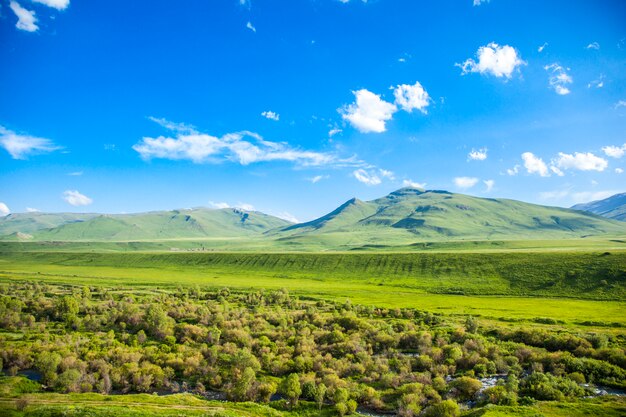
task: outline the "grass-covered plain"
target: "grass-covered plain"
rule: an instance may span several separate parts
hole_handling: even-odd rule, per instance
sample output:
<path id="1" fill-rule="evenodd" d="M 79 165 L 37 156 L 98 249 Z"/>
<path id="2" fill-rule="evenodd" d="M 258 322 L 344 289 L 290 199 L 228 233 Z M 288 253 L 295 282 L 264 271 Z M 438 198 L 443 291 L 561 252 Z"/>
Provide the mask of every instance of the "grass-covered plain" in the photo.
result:
<path id="1" fill-rule="evenodd" d="M 189 285 L 198 285 L 209 288 L 227 287 L 240 290 L 288 288 L 295 295 L 343 301 L 347 298 L 356 303 L 384 307 L 409 307 L 449 314 L 472 314 L 497 319 L 533 319 L 546 317 L 571 323 L 610 325 L 616 323 L 625 326 L 626 250 L 605 251 L 517 251 L 485 253 L 480 252 L 394 253 L 273 254 L 245 253 L 107 253 L 51 252 L 0 252 L 0 280 L 37 280 L 55 283 L 98 285 L 156 286 L 164 288 Z"/>

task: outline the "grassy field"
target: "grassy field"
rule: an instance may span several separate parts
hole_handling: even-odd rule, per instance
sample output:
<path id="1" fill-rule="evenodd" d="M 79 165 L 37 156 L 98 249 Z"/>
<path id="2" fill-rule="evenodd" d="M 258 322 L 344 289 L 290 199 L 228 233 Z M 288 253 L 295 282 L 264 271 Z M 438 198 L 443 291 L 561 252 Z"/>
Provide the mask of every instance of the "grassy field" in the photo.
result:
<path id="1" fill-rule="evenodd" d="M 545 251 L 541 252 L 379 254 L 340 253 L 336 254 L 164 253 L 110 253 L 0 252 L 0 280 L 35 280 L 78 285 L 84 284 L 170 287 L 182 285 L 196 285 L 209 288 L 227 287 L 241 290 L 286 288 L 295 295 L 344 301 L 349 298 L 354 303 L 384 307 L 411 307 L 450 315 L 469 314 L 494 319 L 531 321 L 546 317 L 572 324 L 625 325 L 626 251 L 599 252 L 593 251 Z"/>

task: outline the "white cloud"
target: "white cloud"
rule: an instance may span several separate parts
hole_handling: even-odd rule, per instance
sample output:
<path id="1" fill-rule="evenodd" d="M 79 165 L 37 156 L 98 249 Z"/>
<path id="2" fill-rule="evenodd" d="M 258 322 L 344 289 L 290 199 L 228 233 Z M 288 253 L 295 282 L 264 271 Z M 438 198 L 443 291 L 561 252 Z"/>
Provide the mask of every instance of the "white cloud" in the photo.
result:
<path id="1" fill-rule="evenodd" d="M 415 181 L 405 179 L 402 184 L 404 188 L 405 187 L 418 188 L 424 189 L 426 187 L 427 183 L 423 182 L 425 183 L 413 182 Z"/>
<path id="2" fill-rule="evenodd" d="M 395 178 L 395 176 L 393 172 L 388 170 L 383 169 L 379 169 L 380 176 L 384 178 L 389 178 L 387 179 L 394 180 Z"/>
<path id="3" fill-rule="evenodd" d="M 621 174 L 625 171 L 621 168 L 615 168 L 615 173 L 617 174 Z"/>
<path id="4" fill-rule="evenodd" d="M 431 100 L 430 96 L 419 82 L 417 82 L 413 85 L 403 84 L 398 86 L 394 89 L 395 103 L 397 105 L 407 112 L 412 112 L 415 108 L 425 114 L 427 113 L 426 108 L 430 104 Z"/>
<path id="5" fill-rule="evenodd" d="M 26 208 L 26 212 L 31 213 L 33 213 L 40 212 L 40 210 L 35 208 L 27 207 Z"/>
<path id="6" fill-rule="evenodd" d="M 18 18 L 16 25 L 18 29 L 30 32 L 36 32 L 39 28 L 36 23 L 37 19 L 34 11 L 30 11 L 24 8 L 18 3 L 15 1 L 11 1 L 9 5 L 11 9 L 15 14 Z"/>
<path id="7" fill-rule="evenodd" d="M 474 177 L 458 177 L 454 178 L 454 184 L 459 188 L 464 189 L 468 189 L 474 187 L 479 181 L 479 179 Z"/>
<path id="8" fill-rule="evenodd" d="M 66 175 L 70 176 L 81 176 L 83 175 L 83 171 L 77 171 L 75 172 L 71 172 Z"/>
<path id="9" fill-rule="evenodd" d="M 219 209 L 225 209 L 230 208 L 230 205 L 228 203 L 222 202 L 216 202 L 210 201 L 209 204 L 212 208 Z"/>
<path id="10" fill-rule="evenodd" d="M 514 176 L 518 174 L 519 173 L 520 165 L 515 165 L 513 168 L 509 169 L 507 169 L 507 174 L 510 176 Z"/>
<path id="11" fill-rule="evenodd" d="M 31 136 L 27 135 L 19 134 L 13 131 L 7 129 L 0 125 L 0 145 L 11 155 L 13 159 L 26 159 L 28 155 L 39 153 L 50 152 L 61 148 L 54 145 L 53 142 L 48 139 Z"/>
<path id="12" fill-rule="evenodd" d="M 548 46 L 548 44 L 546 41 L 544 44 L 538 47 L 537 51 L 540 53 Z"/>
<path id="13" fill-rule="evenodd" d="M 252 23 L 248 21 L 246 25 L 246 29 L 247 28 L 252 31 L 256 33 L 256 28 L 251 24 Z"/>
<path id="14" fill-rule="evenodd" d="M 309 181 L 313 184 L 314 184 L 322 180 L 330 178 L 329 175 L 319 175 L 306 179 Z"/>
<path id="15" fill-rule="evenodd" d="M 68 190 L 63 193 L 63 199 L 69 204 L 73 206 L 84 206 L 92 204 L 93 200 L 90 198 L 82 194 L 76 190 Z"/>
<path id="16" fill-rule="evenodd" d="M 491 0 L 473 0 L 473 6 L 480 6 L 482 4 L 487 3 Z"/>
<path id="17" fill-rule="evenodd" d="M 69 5 L 70 4 L 70 0 L 31 0 L 35 2 L 46 5 L 46 6 L 54 8 L 58 10 L 62 10 L 66 9 Z"/>
<path id="18" fill-rule="evenodd" d="M 570 204 L 585 203 L 604 199 L 620 192 L 619 190 L 586 191 L 573 192 L 571 188 L 565 189 L 543 192 L 539 194 L 540 199 L 545 200 L 562 201 L 566 201 Z"/>
<path id="19" fill-rule="evenodd" d="M 620 192 L 616 190 L 607 190 L 605 191 L 598 191 L 580 192 L 572 193 L 571 197 L 574 204 L 575 203 L 583 203 L 592 201 L 603 200 Z"/>
<path id="20" fill-rule="evenodd" d="M 180 133 L 198 133 L 198 132 L 195 126 L 183 123 L 179 123 L 170 121 L 164 118 L 157 118 L 149 115 L 148 119 L 158 124 L 162 127 L 166 129 L 174 131 Z M 105 145 L 105 147 L 110 146 L 114 149 L 115 145 Z"/>
<path id="21" fill-rule="evenodd" d="M 524 166 L 529 174 L 536 173 L 543 177 L 547 177 L 550 175 L 547 166 L 541 158 L 537 157 L 531 152 L 526 152 L 521 155 L 524 162 Z"/>
<path id="22" fill-rule="evenodd" d="M 598 42 L 593 42 L 589 44 L 588 44 L 586 48 L 586 49 L 590 49 L 599 50 L 600 48 L 600 46 Z"/>
<path id="23" fill-rule="evenodd" d="M 606 160 L 591 153 L 583 153 L 575 152 L 573 155 L 560 152 L 554 163 L 557 167 L 564 169 L 575 169 L 583 171 L 603 171 L 607 168 L 608 164 Z"/>
<path id="24" fill-rule="evenodd" d="M 520 58 L 516 49 L 508 45 L 500 46 L 493 42 L 485 46 L 481 46 L 477 51 L 476 55 L 478 62 L 471 58 L 460 64 L 455 64 L 462 69 L 462 75 L 469 73 L 491 74 L 499 78 L 502 77 L 511 78 L 512 74 L 521 66 L 527 64 Z"/>
<path id="25" fill-rule="evenodd" d="M 493 188 L 495 185 L 495 181 L 490 179 L 491 180 L 484 180 L 483 183 L 485 184 L 486 188 L 485 192 L 490 192 Z"/>
<path id="26" fill-rule="evenodd" d="M 375 172 L 371 171 L 367 171 L 364 169 L 358 169 L 353 171 L 353 175 L 358 181 L 370 186 L 374 185 L 378 185 L 382 182 L 380 178 Z"/>
<path id="27" fill-rule="evenodd" d="M 607 156 L 620 159 L 626 152 L 626 143 L 625 143 L 621 146 L 613 146 L 611 145 L 602 147 L 602 150 Z"/>
<path id="28" fill-rule="evenodd" d="M 603 88 L 604 86 L 604 75 L 602 75 L 597 79 L 592 81 L 586 86 L 589 88 L 595 87 L 596 88 Z"/>
<path id="29" fill-rule="evenodd" d="M 329 130 L 328 135 L 331 139 L 334 135 L 341 133 L 342 131 L 342 129 L 336 128 L 332 128 L 333 129 Z"/>
<path id="30" fill-rule="evenodd" d="M 235 207 L 236 208 L 246 211 L 255 211 L 255 207 L 251 204 L 245 203 L 243 203 L 240 202 L 236 204 Z"/>
<path id="31" fill-rule="evenodd" d="M 557 167 L 553 165 L 551 165 L 550 168 L 551 171 L 558 176 L 562 177 L 563 176 L 565 175 L 564 172 Z"/>
<path id="32" fill-rule="evenodd" d="M 1 202 L 0 203 L 0 216 L 3 217 L 9 215 L 11 212 L 7 205 L 5 203 Z"/>
<path id="33" fill-rule="evenodd" d="M 286 220 L 292 223 L 300 223 L 300 220 L 290 213 L 288 212 L 282 212 L 274 214 L 275 216 L 284 220 Z"/>
<path id="34" fill-rule="evenodd" d="M 621 107 L 626 107 L 626 100 L 619 100 L 614 106 L 615 109 L 617 109 Z"/>
<path id="35" fill-rule="evenodd" d="M 301 166 L 313 166 L 330 165 L 338 167 L 345 166 L 362 166 L 363 162 L 353 158 L 339 159 L 335 154 L 295 149 L 285 143 L 279 143 L 264 140 L 260 135 L 247 131 L 225 134 L 220 138 L 199 132 L 187 133 L 176 132 L 175 137 L 166 137 L 162 136 L 155 138 L 145 137 L 132 147 L 145 161 L 157 158 L 175 160 L 189 160 L 195 163 L 201 163 L 210 162 L 215 163 L 227 160 L 246 165 L 253 163 L 266 161 L 289 161 Z"/>
<path id="36" fill-rule="evenodd" d="M 567 87 L 568 84 L 572 84 L 573 80 L 571 76 L 567 74 L 568 68 L 566 69 L 556 63 L 544 66 L 544 70 L 551 72 L 549 80 L 550 87 L 559 95 L 566 95 L 570 93 L 570 91 Z"/>
<path id="37" fill-rule="evenodd" d="M 280 117 L 280 115 L 279 114 L 272 111 L 265 111 L 261 113 L 262 116 L 268 119 L 276 121 L 279 121 Z"/>
<path id="38" fill-rule="evenodd" d="M 483 149 L 476 150 L 472 149 L 472 151 L 468 154 L 468 158 L 472 160 L 477 160 L 482 161 L 487 159 L 487 148 L 481 148 Z"/>
<path id="39" fill-rule="evenodd" d="M 540 199 L 545 200 L 561 200 L 570 195 L 570 191 L 568 190 L 554 190 L 556 191 L 551 191 L 541 192 L 539 195 Z"/>
<path id="40" fill-rule="evenodd" d="M 355 103 L 350 104 L 339 110 L 343 119 L 348 121 L 354 127 L 362 133 L 367 133 L 371 132 L 380 133 L 386 130 L 385 122 L 391 119 L 393 115 L 397 110 L 396 106 L 381 99 L 379 95 L 373 93 L 365 89 L 352 92 L 356 98 Z"/>

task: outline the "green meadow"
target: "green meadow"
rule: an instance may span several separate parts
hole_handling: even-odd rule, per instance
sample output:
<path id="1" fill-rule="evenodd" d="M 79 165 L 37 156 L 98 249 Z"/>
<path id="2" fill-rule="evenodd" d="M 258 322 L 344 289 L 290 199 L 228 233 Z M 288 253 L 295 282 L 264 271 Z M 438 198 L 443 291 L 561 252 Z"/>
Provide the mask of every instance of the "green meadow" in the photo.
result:
<path id="1" fill-rule="evenodd" d="M 546 317 L 572 324 L 611 326 L 626 325 L 625 307 L 626 281 L 626 249 L 605 251 L 592 250 L 467 252 L 369 253 L 315 253 L 271 254 L 249 253 L 168 253 L 0 252 L 0 280 L 32 280 L 76 285 L 139 286 L 157 287 L 198 286 L 209 288 L 226 287 L 242 291 L 285 288 L 299 296 L 343 301 L 347 299 L 354 303 L 389 308 L 411 307 L 449 315 L 474 315 L 503 320 L 533 320 Z"/>

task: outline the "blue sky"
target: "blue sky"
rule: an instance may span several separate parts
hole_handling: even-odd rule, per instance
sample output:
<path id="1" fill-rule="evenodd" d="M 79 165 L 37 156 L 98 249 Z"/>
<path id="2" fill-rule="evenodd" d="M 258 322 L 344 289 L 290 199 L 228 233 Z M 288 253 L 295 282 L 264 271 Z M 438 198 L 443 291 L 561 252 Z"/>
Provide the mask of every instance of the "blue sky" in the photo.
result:
<path id="1" fill-rule="evenodd" d="M 0 0 L 0 212 L 57 211 L 126 212 L 205 206 L 242 206 L 305 221 L 330 211 L 349 198 L 372 199 L 409 184 L 481 196 L 513 198 L 542 204 L 566 206 L 626 191 L 626 36 L 626 4 L 622 1 L 486 1 L 349 0 L 223 0 L 153 1 Z"/>

